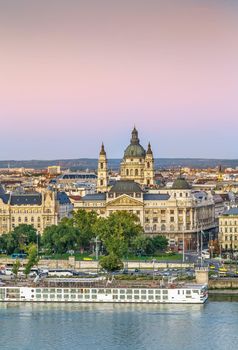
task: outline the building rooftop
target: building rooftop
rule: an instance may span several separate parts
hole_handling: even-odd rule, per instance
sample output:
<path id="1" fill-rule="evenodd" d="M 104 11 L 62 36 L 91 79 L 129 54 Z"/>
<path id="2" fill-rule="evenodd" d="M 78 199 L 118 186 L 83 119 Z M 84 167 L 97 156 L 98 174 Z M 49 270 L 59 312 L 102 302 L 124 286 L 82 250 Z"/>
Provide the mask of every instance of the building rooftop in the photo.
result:
<path id="1" fill-rule="evenodd" d="M 158 194 L 150 193 L 146 193 L 143 195 L 143 199 L 146 200 L 167 200 L 171 197 L 170 196 L 169 194 Z"/>
<path id="2" fill-rule="evenodd" d="M 227 216 L 238 215 L 238 207 L 233 207 L 225 211 L 222 215 Z"/>
<path id="3" fill-rule="evenodd" d="M 88 194 L 83 197 L 82 198 L 83 201 L 95 201 L 106 200 L 106 194 L 104 193 L 96 193 L 94 194 Z"/>
<path id="4" fill-rule="evenodd" d="M 191 189 L 191 186 L 190 185 L 183 177 L 179 176 L 174 182 L 172 186 L 172 189 L 179 190 Z"/>
<path id="5" fill-rule="evenodd" d="M 115 183 L 115 185 L 110 189 L 109 193 L 125 194 L 132 193 L 141 193 L 143 192 L 139 184 L 132 180 L 120 180 Z"/>

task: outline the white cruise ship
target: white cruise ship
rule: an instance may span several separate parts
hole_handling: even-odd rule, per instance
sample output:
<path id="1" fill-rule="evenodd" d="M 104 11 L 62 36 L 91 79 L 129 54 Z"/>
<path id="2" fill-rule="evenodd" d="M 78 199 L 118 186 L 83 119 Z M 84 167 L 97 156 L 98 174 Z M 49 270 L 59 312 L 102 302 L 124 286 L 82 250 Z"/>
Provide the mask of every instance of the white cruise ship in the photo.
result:
<path id="1" fill-rule="evenodd" d="M 82 303 L 153 303 L 157 304 L 164 303 L 199 304 L 204 304 L 208 297 L 207 285 L 203 285 L 191 284 L 192 285 L 172 286 L 163 288 L 159 287 L 154 288 L 146 287 L 78 287 L 80 286 L 61 287 L 57 286 L 53 287 L 9 286 L 0 286 L 0 302 L 58 302 L 65 303 L 67 302 Z"/>

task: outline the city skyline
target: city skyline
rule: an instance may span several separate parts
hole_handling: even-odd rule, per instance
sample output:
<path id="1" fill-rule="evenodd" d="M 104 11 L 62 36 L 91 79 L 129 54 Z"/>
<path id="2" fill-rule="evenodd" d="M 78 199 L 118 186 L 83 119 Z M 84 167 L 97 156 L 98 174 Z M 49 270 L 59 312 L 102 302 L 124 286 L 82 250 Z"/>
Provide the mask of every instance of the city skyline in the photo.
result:
<path id="1" fill-rule="evenodd" d="M 236 1 L 190 1 L 186 0 L 176 1 L 131 0 L 125 1 L 88 0 L 79 2 L 71 0 L 33 2 L 28 0 L 18 1 L 0 1 L 0 35 L 1 51 L 0 66 L 1 82 L 0 86 L 1 146 L 0 159 L 32 159 L 97 158 L 102 140 L 109 158 L 121 158 L 130 138 L 131 129 L 136 125 L 141 143 L 145 148 L 150 140 L 155 158 L 238 158 L 238 151 L 235 147 L 238 109 L 237 101 L 238 81 L 238 44 L 236 39 L 238 35 L 238 5 Z"/>

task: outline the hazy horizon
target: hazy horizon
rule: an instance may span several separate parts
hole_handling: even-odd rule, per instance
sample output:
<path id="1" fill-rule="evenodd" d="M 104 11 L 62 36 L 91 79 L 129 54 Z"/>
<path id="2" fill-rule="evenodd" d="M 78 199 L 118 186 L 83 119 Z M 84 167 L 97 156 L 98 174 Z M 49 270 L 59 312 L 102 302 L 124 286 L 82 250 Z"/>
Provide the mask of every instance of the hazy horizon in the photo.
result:
<path id="1" fill-rule="evenodd" d="M 0 0 L 0 42 L 1 46 L 0 69 L 0 112 L 1 120 L 0 159 L 7 160 L 97 158 L 103 140 L 108 158 L 122 158 L 124 150 L 129 143 L 133 126 L 137 127 L 141 143 L 145 149 L 150 140 L 155 158 L 238 159 L 238 149 L 235 145 L 238 123 L 238 2 L 234 0 L 120 0 L 43 0 L 39 1 L 25 0 Z"/>

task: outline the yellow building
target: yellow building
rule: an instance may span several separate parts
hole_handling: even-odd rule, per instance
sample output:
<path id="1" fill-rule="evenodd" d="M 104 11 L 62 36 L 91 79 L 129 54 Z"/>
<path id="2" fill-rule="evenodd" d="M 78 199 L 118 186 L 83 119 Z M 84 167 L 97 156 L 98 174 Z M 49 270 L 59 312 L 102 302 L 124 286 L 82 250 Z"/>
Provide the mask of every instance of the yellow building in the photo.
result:
<path id="1" fill-rule="evenodd" d="M 230 251 L 237 251 L 238 249 L 238 208 L 236 207 L 232 207 L 224 212 L 219 218 L 219 241 L 221 245 L 223 250 Z"/>
<path id="2" fill-rule="evenodd" d="M 73 207 L 67 195 L 63 192 L 58 192 L 48 191 L 41 193 L 36 192 L 34 193 L 25 193 L 21 194 L 15 193 L 6 193 L 0 183 L 0 234 L 7 233 L 14 229 L 17 226 L 21 224 L 26 224 L 33 225 L 39 233 L 43 233 L 44 229 L 48 226 L 56 224 L 64 217 L 70 217 Z"/>

